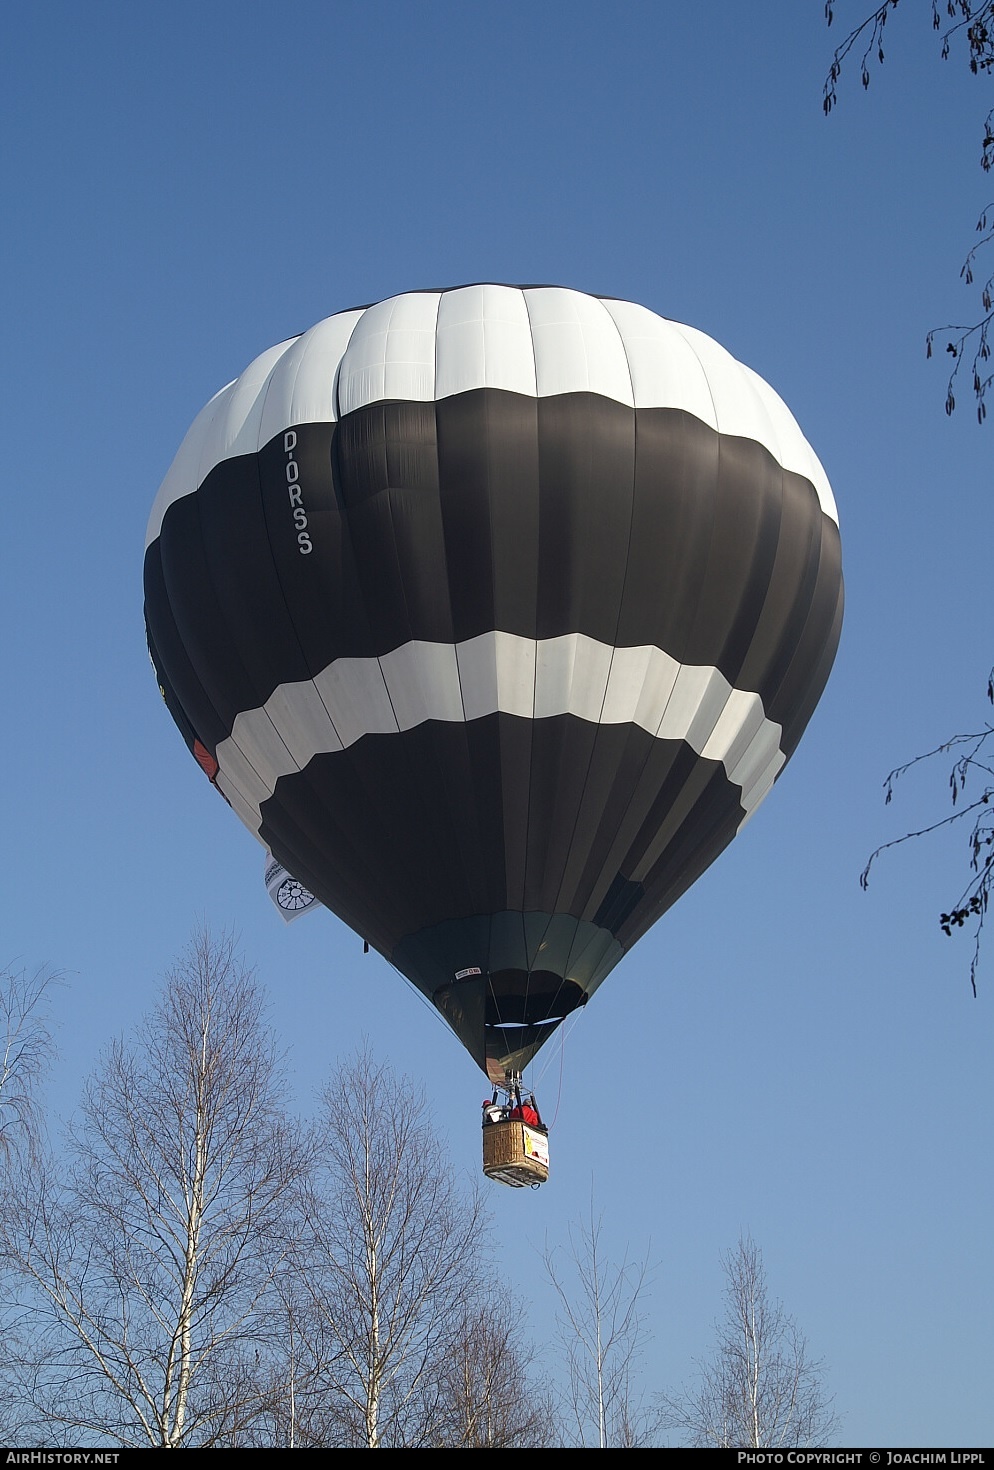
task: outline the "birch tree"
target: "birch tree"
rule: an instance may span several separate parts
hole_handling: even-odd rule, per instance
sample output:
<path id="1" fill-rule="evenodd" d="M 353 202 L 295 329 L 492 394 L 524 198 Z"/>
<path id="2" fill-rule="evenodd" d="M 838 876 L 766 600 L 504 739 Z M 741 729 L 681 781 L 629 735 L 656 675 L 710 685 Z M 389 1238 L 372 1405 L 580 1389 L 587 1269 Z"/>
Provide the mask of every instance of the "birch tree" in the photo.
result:
<path id="1" fill-rule="evenodd" d="M 214 940 L 204 931 L 166 980 L 161 999 L 132 1042 L 114 1041 L 86 1089 L 77 1125 L 72 1129 L 59 1178 L 50 1164 L 22 1174 L 16 1214 L 3 1233 L 7 1260 L 19 1274 L 30 1333 L 20 1367 L 21 1391 L 49 1435 L 58 1427 L 68 1444 L 80 1434 L 97 1443 L 166 1448 L 231 1444 L 251 1420 L 259 1391 L 258 1364 L 269 1350 L 295 1187 L 307 1163 L 297 1132 L 284 1116 L 282 1070 L 255 979 L 236 956 L 230 937 Z"/>
<path id="2" fill-rule="evenodd" d="M 725 1278 L 725 1315 L 716 1325 L 716 1344 L 710 1357 L 700 1365 L 696 1385 L 678 1395 L 664 1398 L 666 1423 L 681 1434 L 685 1443 L 693 1448 L 812 1449 L 830 1444 L 838 1423 L 823 1383 L 823 1365 L 809 1356 L 806 1340 L 792 1317 L 769 1294 L 761 1251 L 747 1235 L 722 1261 Z"/>
<path id="3" fill-rule="evenodd" d="M 318 1186 L 310 1198 L 306 1251 L 299 1277 L 312 1291 L 312 1308 L 321 1332 L 321 1352 L 313 1354 L 309 1379 L 312 1442 L 355 1447 L 412 1447 L 430 1442 L 426 1386 L 453 1350 L 468 1314 L 479 1297 L 483 1263 L 489 1261 L 484 1213 L 478 1193 L 455 1184 L 450 1156 L 429 1121 L 424 1093 L 363 1051 L 345 1065 L 324 1093 L 320 1129 L 323 1154 Z"/>
<path id="4" fill-rule="evenodd" d="M 429 1386 L 431 1403 L 424 1419 L 431 1427 L 429 1445 L 434 1448 L 467 1448 L 510 1449 L 563 1447 L 557 1412 L 545 1377 L 536 1364 L 531 1346 L 522 1335 L 521 1311 L 513 1299 L 494 1290 L 476 1307 L 468 1311 L 447 1353 L 440 1360 Z"/>
<path id="5" fill-rule="evenodd" d="M 602 1221 L 594 1216 L 592 1205 L 589 1222 L 570 1226 L 569 1264 L 561 1265 L 554 1249 L 545 1250 L 546 1271 L 559 1300 L 558 1328 L 569 1375 L 569 1404 L 581 1447 L 643 1448 L 651 1436 L 651 1420 L 644 1407 L 637 1383 L 637 1370 L 647 1329 L 641 1301 L 649 1278 L 649 1259 L 631 1260 L 626 1255 L 619 1265 L 611 1263 L 602 1242 Z"/>

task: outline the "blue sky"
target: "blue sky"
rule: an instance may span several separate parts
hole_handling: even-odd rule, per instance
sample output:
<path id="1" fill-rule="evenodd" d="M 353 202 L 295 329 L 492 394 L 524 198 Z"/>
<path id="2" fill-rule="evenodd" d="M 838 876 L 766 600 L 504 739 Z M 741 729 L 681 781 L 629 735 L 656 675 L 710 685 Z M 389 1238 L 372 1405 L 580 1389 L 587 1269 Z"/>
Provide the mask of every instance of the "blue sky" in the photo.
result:
<path id="1" fill-rule="evenodd" d="M 264 894 L 261 851 L 203 780 L 162 707 L 145 652 L 140 589 L 145 525 L 155 491 L 196 411 L 263 349 L 335 311 L 407 289 L 480 280 L 556 283 L 630 299 L 710 333 L 781 392 L 825 466 L 839 502 L 848 598 L 842 645 L 826 694 L 787 773 L 740 839 L 611 976 L 585 1015 L 540 1057 L 531 1078 L 554 1122 L 552 1180 L 541 1192 L 490 1190 L 506 1268 L 528 1302 L 525 1330 L 550 1342 L 553 1304 L 539 1256 L 594 1204 L 614 1254 L 649 1252 L 655 1262 L 645 1380 L 650 1392 L 690 1377 L 722 1303 L 719 1257 L 747 1229 L 763 1249 L 770 1282 L 826 1364 L 847 1445 L 962 1446 L 992 1443 L 990 1042 L 994 955 L 969 994 L 969 939 L 944 940 L 935 917 L 960 895 L 962 845 L 954 835 L 885 856 L 864 895 L 857 878 L 873 847 L 945 811 L 946 768 L 910 775 L 885 809 L 881 784 L 890 767 L 983 720 L 991 649 L 988 544 L 991 430 L 978 427 L 965 387 L 955 416 L 944 416 L 945 360 L 925 361 L 925 331 L 975 310 L 957 275 L 986 195 L 978 158 L 991 82 L 939 57 L 925 3 L 896 12 L 867 96 L 852 69 L 828 121 L 820 101 L 833 44 L 862 13 L 863 0 L 841 0 L 829 33 L 820 0 L 768 0 L 768 4 L 414 3 L 56 4 L 8 11 L 0 83 L 5 358 L 2 570 L 5 848 L 0 960 L 63 969 L 55 1107 L 67 1114 L 109 1036 L 137 1021 L 198 921 L 234 930 L 270 990 L 300 1107 L 360 1040 L 438 1093 L 448 1169 L 477 1171 L 482 1078 L 430 1008 L 330 914 L 284 929 Z"/>

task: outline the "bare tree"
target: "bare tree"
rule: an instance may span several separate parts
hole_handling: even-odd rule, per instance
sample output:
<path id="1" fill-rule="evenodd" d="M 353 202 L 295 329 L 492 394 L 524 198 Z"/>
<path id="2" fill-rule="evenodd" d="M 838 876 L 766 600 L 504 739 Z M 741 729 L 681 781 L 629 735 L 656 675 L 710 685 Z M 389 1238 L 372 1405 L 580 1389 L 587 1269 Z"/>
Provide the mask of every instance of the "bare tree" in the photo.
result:
<path id="1" fill-rule="evenodd" d="M 68 1443 L 74 1434 L 124 1446 L 181 1447 L 232 1443 L 258 1406 L 259 1362 L 269 1349 L 294 1188 L 307 1163 L 296 1131 L 284 1116 L 282 1066 L 264 1021 L 263 999 L 253 976 L 236 956 L 230 937 L 214 940 L 204 931 L 167 978 L 161 1000 L 131 1045 L 115 1040 L 85 1091 L 80 1120 L 70 1133 L 62 1179 L 48 1165 L 21 1173 L 16 1216 L 3 1227 L 6 1258 L 19 1273 L 31 1328 L 18 1370 L 22 1388 L 49 1434 L 58 1425 Z"/>
<path id="2" fill-rule="evenodd" d="M 305 1258 L 300 1262 L 300 1279 L 311 1288 L 313 1314 L 321 1332 L 320 1351 L 312 1351 L 307 1393 L 313 1406 L 309 1420 L 311 1442 L 367 1447 L 410 1447 L 430 1442 L 426 1384 L 451 1354 L 480 1291 L 481 1263 L 489 1257 L 480 1195 L 457 1189 L 443 1144 L 429 1124 L 424 1093 L 363 1051 L 343 1067 L 324 1094 L 321 1124 L 323 1163 L 319 1185 L 311 1197 Z"/>
<path id="3" fill-rule="evenodd" d="M 544 1386 L 544 1376 L 537 1370 L 531 1347 L 522 1339 L 519 1307 L 508 1297 L 492 1293 L 476 1307 L 467 1312 L 447 1352 L 437 1364 L 428 1385 L 431 1405 L 423 1417 L 431 1427 L 429 1444 L 436 1448 L 481 1448 L 510 1449 L 559 1447 L 562 1439 L 552 1395 Z"/>
<path id="4" fill-rule="evenodd" d="M 14 1151 L 25 1149 L 32 1157 L 37 1154 L 40 1141 L 42 1116 L 38 1091 L 43 1074 L 55 1051 L 47 1006 L 50 989 L 57 977 L 44 970 L 32 974 L 7 968 L 0 972 L 0 1127 L 0 1163 L 10 1163 Z"/>
<path id="5" fill-rule="evenodd" d="M 696 1448 L 750 1448 L 755 1449 L 816 1448 L 830 1443 L 838 1422 L 823 1386 L 823 1364 L 809 1358 L 805 1338 L 781 1304 L 769 1297 L 761 1251 L 747 1235 L 722 1261 L 725 1278 L 726 1312 L 716 1327 L 716 1343 L 712 1356 L 699 1365 L 698 1383 L 678 1395 L 663 1397 L 663 1419 L 667 1426 L 683 1434 L 686 1445 Z"/>
<path id="6" fill-rule="evenodd" d="M 569 1404 L 581 1445 L 593 1444 L 601 1448 L 644 1448 L 653 1430 L 634 1380 L 646 1332 L 641 1298 L 649 1279 L 649 1256 L 633 1262 L 626 1256 L 617 1267 L 606 1260 L 601 1241 L 602 1222 L 591 1209 L 589 1222 L 569 1226 L 570 1254 L 565 1274 L 558 1264 L 555 1250 L 547 1248 L 544 1257 L 547 1273 L 559 1299 L 558 1328 L 569 1372 Z"/>

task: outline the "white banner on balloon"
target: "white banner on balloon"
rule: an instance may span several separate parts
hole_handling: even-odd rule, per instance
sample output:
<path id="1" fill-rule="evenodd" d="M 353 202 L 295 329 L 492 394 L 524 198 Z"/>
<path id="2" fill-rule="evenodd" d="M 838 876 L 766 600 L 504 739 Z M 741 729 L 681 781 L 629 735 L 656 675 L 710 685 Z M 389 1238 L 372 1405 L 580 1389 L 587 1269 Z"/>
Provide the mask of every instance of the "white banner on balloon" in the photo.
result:
<path id="1" fill-rule="evenodd" d="M 296 879 L 267 851 L 265 869 L 265 883 L 270 897 L 285 922 L 290 923 L 301 916 L 322 906 L 319 900 Z"/>

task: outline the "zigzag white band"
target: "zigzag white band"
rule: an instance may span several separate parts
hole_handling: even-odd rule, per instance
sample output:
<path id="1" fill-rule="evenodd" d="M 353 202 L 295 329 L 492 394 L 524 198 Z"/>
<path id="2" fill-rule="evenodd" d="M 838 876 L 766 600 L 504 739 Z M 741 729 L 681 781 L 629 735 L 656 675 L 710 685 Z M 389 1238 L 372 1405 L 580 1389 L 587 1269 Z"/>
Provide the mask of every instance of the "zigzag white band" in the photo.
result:
<path id="1" fill-rule="evenodd" d="M 569 715 L 600 725 L 635 724 L 657 739 L 685 741 L 699 756 L 723 763 L 729 781 L 739 786 L 746 820 L 764 798 L 786 759 L 780 746 L 781 726 L 767 719 L 758 694 L 733 688 L 716 668 L 682 665 L 656 646 L 614 648 L 579 633 L 538 641 L 502 632 L 490 632 L 456 645 L 413 641 L 379 658 L 339 658 L 312 680 L 280 685 L 263 706 L 238 714 L 231 734 L 217 749 L 218 785 L 247 827 L 259 834 L 262 804 L 273 795 L 278 779 L 304 769 L 313 756 L 345 750 L 367 735 L 401 733 L 430 720 L 464 723 L 499 712 L 532 720 Z"/>

